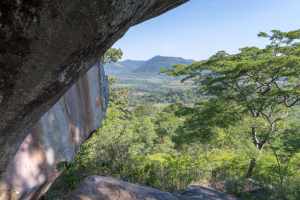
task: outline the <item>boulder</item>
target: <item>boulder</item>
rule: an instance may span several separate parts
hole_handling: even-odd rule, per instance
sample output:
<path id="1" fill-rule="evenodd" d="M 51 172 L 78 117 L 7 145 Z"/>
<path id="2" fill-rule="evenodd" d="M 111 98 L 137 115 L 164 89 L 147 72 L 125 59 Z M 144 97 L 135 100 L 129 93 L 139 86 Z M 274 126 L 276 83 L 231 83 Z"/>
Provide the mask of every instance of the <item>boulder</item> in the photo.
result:
<path id="1" fill-rule="evenodd" d="M 92 176 L 86 178 L 79 186 L 69 197 L 68 199 L 73 200 L 179 200 L 170 193 L 164 192 L 148 187 L 141 186 L 122 181 L 113 178 L 97 176 Z"/>

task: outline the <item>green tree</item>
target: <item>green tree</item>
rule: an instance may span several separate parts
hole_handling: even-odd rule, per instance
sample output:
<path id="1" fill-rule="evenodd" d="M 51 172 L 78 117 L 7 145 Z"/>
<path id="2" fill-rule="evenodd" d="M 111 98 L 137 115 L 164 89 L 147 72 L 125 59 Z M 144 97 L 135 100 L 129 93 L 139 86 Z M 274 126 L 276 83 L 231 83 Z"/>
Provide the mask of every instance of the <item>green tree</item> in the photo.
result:
<path id="1" fill-rule="evenodd" d="M 234 119 L 234 121 L 227 123 L 239 123 L 247 121 L 248 126 L 247 131 L 253 144 L 259 152 L 267 145 L 265 144 L 270 144 L 279 135 L 283 132 L 282 124 L 287 118 L 290 109 L 300 103 L 300 45 L 299 41 L 300 37 L 300 30 L 288 32 L 282 32 L 274 29 L 270 34 L 261 32 L 259 36 L 264 38 L 268 38 L 270 42 L 265 48 L 250 47 L 242 48 L 238 54 L 229 54 L 224 51 L 218 52 L 207 60 L 196 62 L 188 66 L 182 65 L 173 66 L 175 68 L 166 72 L 170 75 L 179 76 L 184 76 L 183 81 L 192 79 L 198 87 L 198 91 L 202 96 L 206 96 L 209 101 L 206 105 L 206 107 L 201 109 L 201 113 L 207 112 L 207 120 L 199 117 L 202 121 L 193 124 L 195 127 L 200 126 L 207 128 L 214 125 L 210 123 L 223 126 L 225 121 L 219 119 Z M 251 177 L 256 165 L 256 159 L 254 155 L 250 162 L 245 177 Z M 196 106 L 190 112 L 200 113 L 194 110 L 199 108 Z M 230 118 L 226 115 L 223 116 L 224 113 L 230 114 Z M 209 123 L 202 126 L 204 121 Z"/>
<path id="2" fill-rule="evenodd" d="M 292 124 L 292 126 L 286 129 L 280 136 L 275 139 L 271 146 L 271 149 L 276 159 L 276 163 L 277 165 L 275 171 L 278 175 L 280 188 L 285 189 L 290 185 L 289 179 L 296 177 L 296 173 L 298 172 L 300 168 L 297 164 L 293 163 L 293 159 L 297 153 L 300 153 L 300 128 L 299 124 Z"/>
<path id="3" fill-rule="evenodd" d="M 123 54 L 122 50 L 119 48 L 120 49 L 113 48 L 111 48 L 107 50 L 102 59 L 102 62 L 106 64 L 107 63 L 116 62 L 122 58 Z"/>

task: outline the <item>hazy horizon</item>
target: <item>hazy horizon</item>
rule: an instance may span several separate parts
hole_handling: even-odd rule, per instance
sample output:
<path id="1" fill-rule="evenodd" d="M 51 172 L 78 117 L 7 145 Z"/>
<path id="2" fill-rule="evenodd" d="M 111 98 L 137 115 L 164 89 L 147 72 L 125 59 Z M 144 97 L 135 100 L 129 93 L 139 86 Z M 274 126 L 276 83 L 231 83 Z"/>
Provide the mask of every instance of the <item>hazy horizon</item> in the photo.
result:
<path id="1" fill-rule="evenodd" d="M 166 55 L 155 55 L 151 56 L 147 58 L 143 59 L 139 59 L 125 58 L 123 57 L 122 61 L 121 59 L 120 62 L 128 60 L 139 61 L 147 61 L 153 58 L 158 56 L 163 57 L 173 57 L 182 58 L 188 60 L 194 60 L 196 59 L 187 58 L 180 56 Z"/>

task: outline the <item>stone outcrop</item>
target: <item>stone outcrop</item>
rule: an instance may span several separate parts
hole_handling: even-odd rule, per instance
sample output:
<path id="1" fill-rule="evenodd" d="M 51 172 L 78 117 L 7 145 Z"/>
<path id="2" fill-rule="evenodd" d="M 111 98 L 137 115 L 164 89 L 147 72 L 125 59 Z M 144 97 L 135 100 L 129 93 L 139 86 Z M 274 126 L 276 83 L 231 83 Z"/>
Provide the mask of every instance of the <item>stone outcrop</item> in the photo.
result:
<path id="1" fill-rule="evenodd" d="M 207 187 L 204 187 L 196 185 L 191 185 L 183 192 L 177 197 L 181 200 L 238 200 L 238 199 L 232 196 L 215 190 L 215 189 Z"/>
<path id="2" fill-rule="evenodd" d="M 100 91 L 98 100 L 93 96 L 89 96 L 88 91 L 93 90 L 92 83 L 87 80 L 80 80 L 79 92 L 69 88 L 94 65 L 109 47 L 127 31 L 131 26 L 158 15 L 187 1 L 185 0 L 83 0 L 0 0 L 0 7 L 0 147 L 0 174 L 1 178 L 0 189 L 0 199 L 36 199 L 47 187 L 59 173 L 54 173 L 55 165 L 61 160 L 70 160 L 81 142 L 88 136 L 96 124 L 94 120 L 99 120 L 103 117 L 104 107 L 101 107 L 101 116 L 94 116 L 95 112 L 88 109 L 95 109 L 95 100 L 100 105 L 105 104 L 105 98 Z M 54 127 L 55 124 L 61 124 L 60 119 L 69 126 Z M 74 142 L 64 143 L 72 135 Z M 66 144 L 67 148 L 60 149 L 59 144 Z M 100 72 L 100 79 L 104 81 L 104 74 Z M 62 99 L 69 101 L 69 106 L 61 105 L 66 103 Z M 76 107 L 82 106 L 82 110 L 77 111 Z M 61 97 L 68 91 L 69 96 Z M 45 114 L 53 105 L 54 106 L 49 113 Z M 69 114 L 68 119 L 61 116 Z M 89 84 L 89 88 L 85 88 L 84 84 Z M 9 194 L 9 197 L 5 196 L 3 191 Z M 86 114 L 81 115 L 84 110 Z M 57 128 L 57 132 L 53 131 Z"/>
<path id="3" fill-rule="evenodd" d="M 239 200 L 234 197 L 229 195 L 215 190 L 211 188 L 194 185 L 189 186 L 184 192 L 174 194 L 162 191 L 152 188 L 129 183 L 112 178 L 99 176 L 90 176 L 85 179 L 78 187 L 78 188 L 69 195 L 67 199 L 70 200 Z"/>
<path id="4" fill-rule="evenodd" d="M 88 71 L 86 75 L 79 79 L 53 107 L 46 113 L 42 117 L 28 132 L 27 136 L 18 150 L 14 158 L 9 164 L 4 175 L 0 188 L 0 199 L 38 199 L 48 188 L 60 173 L 65 163 L 72 161 L 82 142 L 86 140 L 94 130 L 100 126 L 101 121 L 104 117 L 108 102 L 108 93 L 107 89 L 108 84 L 103 68 L 100 64 L 96 64 Z"/>
<path id="5" fill-rule="evenodd" d="M 179 200 L 170 193 L 164 192 L 148 187 L 141 186 L 111 178 L 98 176 L 92 176 L 85 179 L 75 191 L 70 195 L 68 199 L 73 200 L 132 200 Z"/>

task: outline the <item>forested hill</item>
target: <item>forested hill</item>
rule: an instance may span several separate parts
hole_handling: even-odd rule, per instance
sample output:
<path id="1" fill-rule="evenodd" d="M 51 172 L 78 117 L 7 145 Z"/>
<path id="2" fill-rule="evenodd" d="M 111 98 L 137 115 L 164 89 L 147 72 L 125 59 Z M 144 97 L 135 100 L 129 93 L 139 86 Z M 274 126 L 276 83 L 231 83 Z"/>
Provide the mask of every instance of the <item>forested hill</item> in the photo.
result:
<path id="1" fill-rule="evenodd" d="M 122 73 L 129 73 L 142 74 L 140 73 L 146 74 L 144 73 L 151 74 L 158 74 L 163 66 L 165 68 L 169 68 L 172 66 L 176 64 L 190 64 L 194 61 L 190 59 L 186 59 L 178 57 L 177 57 L 156 56 L 146 61 L 134 60 L 127 60 L 115 63 L 108 64 L 105 66 L 107 74 L 112 74 L 116 75 Z"/>
<path id="2" fill-rule="evenodd" d="M 159 56 L 155 56 L 146 62 L 134 71 L 137 73 L 151 73 L 156 74 L 160 72 L 160 70 L 162 67 L 167 68 L 171 68 L 173 65 L 178 64 L 190 64 L 194 61 L 193 60 L 181 58 L 179 57 L 171 57 Z"/>

